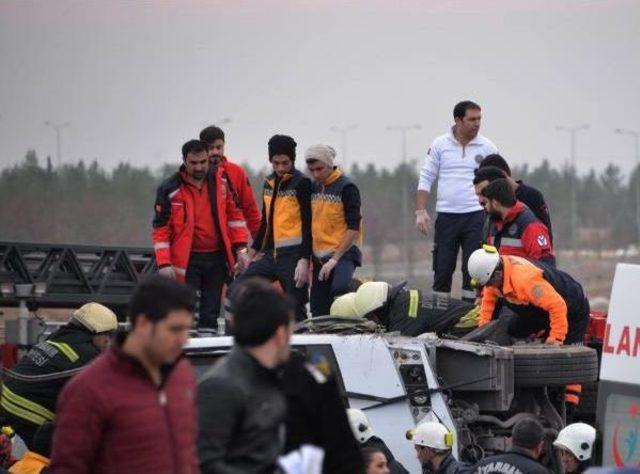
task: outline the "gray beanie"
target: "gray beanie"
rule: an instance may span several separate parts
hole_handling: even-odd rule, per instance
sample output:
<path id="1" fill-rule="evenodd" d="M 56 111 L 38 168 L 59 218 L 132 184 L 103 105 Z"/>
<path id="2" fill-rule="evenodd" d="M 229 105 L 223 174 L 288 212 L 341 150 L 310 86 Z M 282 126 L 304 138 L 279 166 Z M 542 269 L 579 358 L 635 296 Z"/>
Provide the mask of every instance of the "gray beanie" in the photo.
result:
<path id="1" fill-rule="evenodd" d="M 334 165 L 334 160 L 336 156 L 335 150 L 331 147 L 327 145 L 317 144 L 319 145 L 314 145 L 308 148 L 305 153 L 305 161 L 308 163 L 315 160 L 323 162 L 332 168 Z"/>

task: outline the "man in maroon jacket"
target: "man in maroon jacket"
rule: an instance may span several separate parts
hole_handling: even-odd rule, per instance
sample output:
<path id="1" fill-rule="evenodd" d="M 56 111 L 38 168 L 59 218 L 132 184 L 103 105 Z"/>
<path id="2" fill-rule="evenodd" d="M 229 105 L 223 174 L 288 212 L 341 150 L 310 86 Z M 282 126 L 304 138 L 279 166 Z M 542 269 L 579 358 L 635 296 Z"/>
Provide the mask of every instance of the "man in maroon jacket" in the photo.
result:
<path id="1" fill-rule="evenodd" d="M 251 185 L 244 169 L 239 165 L 233 162 L 229 161 L 225 155 L 225 135 L 223 130 L 215 126 L 208 126 L 200 132 L 199 139 L 208 144 L 208 155 L 211 162 L 219 166 L 223 169 L 223 175 L 228 181 L 227 185 L 229 186 L 237 207 L 241 210 L 246 222 L 249 232 L 254 239 L 261 223 L 261 213 L 256 203 Z"/>
<path id="2" fill-rule="evenodd" d="M 53 446 L 51 471 L 59 474 L 108 473 L 166 473 L 189 474 L 198 472 L 196 441 L 195 377 L 191 365 L 180 356 L 192 323 L 195 300 L 194 292 L 182 283 L 162 276 L 154 276 L 142 283 L 132 297 L 129 307 L 129 316 L 132 329 L 117 346 L 98 358 L 67 384 L 59 399 Z"/>

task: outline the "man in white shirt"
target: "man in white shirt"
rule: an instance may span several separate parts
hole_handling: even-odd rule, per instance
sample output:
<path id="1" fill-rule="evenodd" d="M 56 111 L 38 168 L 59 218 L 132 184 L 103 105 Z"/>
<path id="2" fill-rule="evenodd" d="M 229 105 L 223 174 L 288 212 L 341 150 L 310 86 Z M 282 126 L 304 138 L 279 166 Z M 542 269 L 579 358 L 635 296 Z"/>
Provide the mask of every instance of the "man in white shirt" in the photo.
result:
<path id="1" fill-rule="evenodd" d="M 473 302 L 476 295 L 470 284 L 470 279 L 467 269 L 467 262 L 471 253 L 481 246 L 484 212 L 479 204 L 473 185 L 474 171 L 485 156 L 498 152 L 497 148 L 491 141 L 479 134 L 481 119 L 481 107 L 472 101 L 462 101 L 455 106 L 453 112 L 455 123 L 450 132 L 435 139 L 432 144 L 420 173 L 417 196 L 416 228 L 427 236 L 431 226 L 431 219 L 426 210 L 427 203 L 433 183 L 438 179 L 433 256 L 434 281 L 433 286 L 434 294 L 448 297 L 451 291 L 452 277 L 455 270 L 459 248 L 462 248 L 463 274 L 462 299 Z"/>

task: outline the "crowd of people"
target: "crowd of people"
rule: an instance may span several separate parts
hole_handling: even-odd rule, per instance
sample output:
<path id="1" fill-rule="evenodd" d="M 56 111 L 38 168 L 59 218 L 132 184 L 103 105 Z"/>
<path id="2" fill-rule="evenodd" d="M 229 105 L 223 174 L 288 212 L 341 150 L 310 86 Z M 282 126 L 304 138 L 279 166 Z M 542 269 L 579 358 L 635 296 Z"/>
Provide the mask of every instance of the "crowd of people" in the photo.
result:
<path id="1" fill-rule="evenodd" d="M 427 210 L 432 185 L 438 181 L 433 252 L 433 287 L 430 291 L 377 281 L 353 285 L 355 269 L 361 265 L 362 216 L 359 189 L 336 164 L 336 151 L 328 145 L 311 145 L 303 155 L 309 177 L 296 167 L 297 143 L 290 135 L 273 135 L 266 145 L 272 172 L 263 180 L 261 213 L 244 170 L 225 156 L 225 132 L 212 125 L 182 146 L 182 166 L 158 187 L 154 208 L 152 236 L 159 274 L 140 284 L 131 299 L 128 312 L 129 330 L 116 336 L 117 318 L 108 308 L 93 302 L 73 312 L 70 323 L 27 352 L 2 386 L 2 420 L 24 440 L 28 453 L 9 472 L 83 473 L 88 472 L 263 473 L 403 473 L 408 471 L 397 461 L 360 410 L 346 410 L 335 379 L 325 364 L 291 353 L 290 341 L 295 323 L 323 315 L 367 319 L 408 336 L 487 324 L 509 314 L 508 334 L 514 338 L 538 337 L 550 344 L 581 344 L 589 321 L 589 302 L 580 284 L 556 266 L 549 209 L 540 191 L 512 178 L 510 167 L 491 141 L 480 135 L 481 107 L 468 100 L 454 106 L 454 126 L 430 145 L 417 188 L 416 228 L 427 235 L 433 222 Z M 514 426 L 512 450 L 468 467 L 452 457 L 453 434 L 437 420 L 420 423 L 411 433 L 417 457 L 428 473 L 548 472 L 539 462 L 544 431 L 537 420 L 528 417 Z M 234 335 L 234 349 L 197 382 L 190 364 L 181 354 L 194 325 L 200 331 Z M 581 423 L 568 425 L 555 439 L 566 472 L 582 472 L 590 462 L 596 431 Z M 461 250 L 463 281 L 461 300 L 451 297 L 452 276 Z M 565 398 L 569 407 L 579 404 L 580 385 L 567 386 Z M 39 466 L 40 471 L 20 467 L 21 463 Z"/>

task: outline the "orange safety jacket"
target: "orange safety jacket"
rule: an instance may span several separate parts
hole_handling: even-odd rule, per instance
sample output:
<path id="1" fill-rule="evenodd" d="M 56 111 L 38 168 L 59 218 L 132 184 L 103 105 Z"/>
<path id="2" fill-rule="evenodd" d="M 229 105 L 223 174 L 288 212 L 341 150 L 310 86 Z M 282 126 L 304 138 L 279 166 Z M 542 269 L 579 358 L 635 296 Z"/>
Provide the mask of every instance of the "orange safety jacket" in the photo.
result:
<path id="1" fill-rule="evenodd" d="M 158 267 L 171 265 L 180 281 L 184 281 L 191 251 L 196 216 L 191 193 L 186 189 L 187 183 L 182 167 L 180 172 L 176 173 L 163 182 L 158 188 L 154 211 L 152 238 Z M 219 237 L 220 247 L 225 253 L 229 271 L 235 267 L 234 247 L 246 245 L 248 239 L 245 220 L 240 209 L 236 206 L 226 178 L 221 167 L 212 165 L 206 176 L 214 224 Z"/>
<path id="2" fill-rule="evenodd" d="M 549 313 L 550 327 L 549 338 L 564 342 L 568 329 L 568 311 L 566 301 L 550 282 L 545 279 L 543 270 L 526 259 L 518 256 L 501 256 L 503 267 L 503 283 L 501 289 L 491 286 L 485 286 L 483 290 L 479 326 L 484 326 L 491 321 L 498 300 L 502 298 L 513 305 L 532 305 Z"/>

